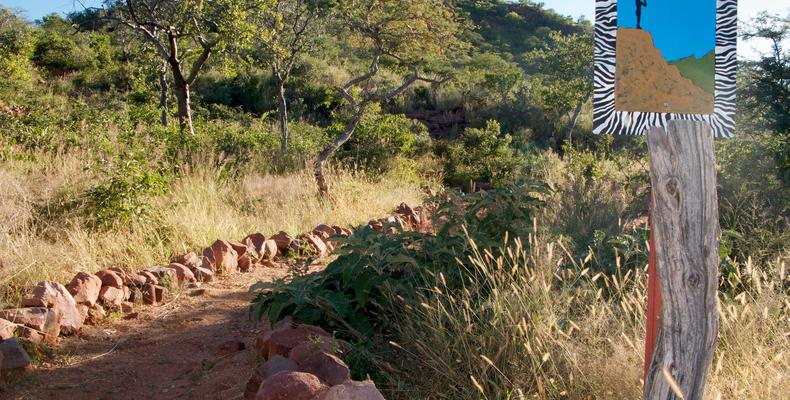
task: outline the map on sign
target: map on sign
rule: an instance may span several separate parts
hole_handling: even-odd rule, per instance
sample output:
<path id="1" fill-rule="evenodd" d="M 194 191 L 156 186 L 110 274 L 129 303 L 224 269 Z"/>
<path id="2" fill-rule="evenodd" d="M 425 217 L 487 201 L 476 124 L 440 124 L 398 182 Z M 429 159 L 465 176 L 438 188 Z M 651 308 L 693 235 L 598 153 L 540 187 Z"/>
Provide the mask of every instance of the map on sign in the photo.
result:
<path id="1" fill-rule="evenodd" d="M 709 122 L 716 136 L 729 137 L 734 135 L 735 92 L 737 24 L 737 0 L 596 0 L 596 44 L 594 114 L 595 133 L 636 135 L 645 134 L 648 128 L 665 125 L 670 120 L 695 120 Z"/>

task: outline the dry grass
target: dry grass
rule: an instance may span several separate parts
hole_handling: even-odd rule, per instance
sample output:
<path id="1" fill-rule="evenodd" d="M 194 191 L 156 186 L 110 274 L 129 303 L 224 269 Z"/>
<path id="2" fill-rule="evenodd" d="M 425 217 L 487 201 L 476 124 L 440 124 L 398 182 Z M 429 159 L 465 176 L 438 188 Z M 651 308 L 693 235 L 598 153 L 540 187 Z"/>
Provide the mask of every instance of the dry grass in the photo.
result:
<path id="1" fill-rule="evenodd" d="M 389 393 L 389 398 L 404 399 L 641 399 L 646 299 L 645 272 L 640 270 L 608 276 L 591 273 L 586 260 L 575 260 L 557 243 L 531 237 L 529 247 L 514 242 L 508 255 L 498 256 L 479 251 L 471 258 L 475 279 L 462 291 L 449 292 L 438 276 L 434 289 L 425 292 L 419 307 L 409 307 L 395 325 L 406 368 L 399 368 L 400 385 Z M 790 297 L 784 259 L 758 268 L 746 263 L 733 275 L 721 294 L 722 312 L 720 338 L 707 393 L 708 399 L 778 399 L 790 392 L 790 354 Z M 568 269 L 557 268 L 569 262 L 575 267 Z"/>
<path id="2" fill-rule="evenodd" d="M 33 161 L 5 161 L 0 164 L 0 217 L 4 223 L 0 227 L 0 304 L 14 302 L 22 292 L 38 281 L 48 279 L 67 281 L 77 271 L 93 271 L 113 265 L 136 269 L 165 262 L 174 254 L 201 248 L 218 238 L 238 240 L 253 232 L 269 234 L 282 230 L 295 234 L 309 230 L 321 223 L 344 225 L 359 224 L 388 213 L 401 202 L 419 203 L 421 198 L 418 185 L 398 177 L 388 177 L 375 181 L 347 172 L 331 173 L 333 193 L 332 201 L 321 201 L 317 198 L 313 178 L 308 172 L 282 176 L 262 175 L 251 173 L 235 178 L 207 168 L 194 171 L 177 180 L 169 194 L 153 199 L 153 218 L 148 223 L 132 223 L 106 231 L 88 229 L 83 217 L 67 211 L 62 204 L 74 199 L 100 177 L 86 167 L 84 155 L 71 153 L 53 157 L 39 156 Z"/>

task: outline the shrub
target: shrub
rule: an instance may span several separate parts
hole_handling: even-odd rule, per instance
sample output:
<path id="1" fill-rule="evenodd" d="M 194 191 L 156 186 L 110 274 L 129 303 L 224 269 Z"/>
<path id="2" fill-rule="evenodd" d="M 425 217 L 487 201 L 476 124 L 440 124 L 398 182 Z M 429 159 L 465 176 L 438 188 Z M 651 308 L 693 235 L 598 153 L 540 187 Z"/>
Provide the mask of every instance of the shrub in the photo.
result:
<path id="1" fill-rule="evenodd" d="M 93 227 L 102 228 L 108 228 L 134 220 L 142 221 L 151 217 L 151 199 L 156 196 L 164 194 L 169 190 L 170 178 L 160 170 L 153 169 L 138 157 L 121 161 L 107 170 L 105 180 L 89 189 L 85 194 L 86 204 L 85 212 L 90 216 L 89 222 Z"/>
<path id="2" fill-rule="evenodd" d="M 336 154 L 336 159 L 347 165 L 354 166 L 374 175 L 385 173 L 393 168 L 399 157 L 414 157 L 428 153 L 431 149 L 431 141 L 427 129 L 424 125 L 401 114 L 391 114 L 381 113 L 379 107 L 372 107 L 360 122 L 351 138 Z M 339 135 L 345 128 L 345 124 L 341 122 L 331 125 L 327 130 L 331 138 Z"/>
<path id="3" fill-rule="evenodd" d="M 291 281 L 260 282 L 250 289 L 257 294 L 251 307 L 252 318 L 259 320 L 266 315 L 273 321 L 290 314 L 303 323 L 318 323 L 341 332 L 341 336 L 362 342 L 375 333 L 387 332 L 392 328 L 387 324 L 393 317 L 389 314 L 395 309 L 393 299 L 408 302 L 414 301 L 420 288 L 433 286 L 436 277 L 442 275 L 446 284 L 459 289 L 469 277 L 466 269 L 456 267 L 456 259 L 466 259 L 472 250 L 468 243 L 468 238 L 474 238 L 489 250 L 497 254 L 504 249 L 498 245 L 503 234 L 513 237 L 526 237 L 534 210 L 542 204 L 538 197 L 546 193 L 545 186 L 538 184 L 511 186 L 489 192 L 467 195 L 455 194 L 439 205 L 436 216 L 436 234 L 406 231 L 397 225 L 387 225 L 382 233 L 365 226 L 348 239 L 338 239 L 345 245 L 339 251 L 340 256 L 321 273 L 299 276 Z M 391 228 L 396 233 L 387 233 Z M 354 371 L 359 374 L 367 371 Z"/>
<path id="4" fill-rule="evenodd" d="M 525 166 L 525 161 L 516 150 L 510 147 L 511 139 L 509 135 L 501 135 L 499 123 L 493 120 L 487 122 L 485 128 L 467 128 L 458 142 L 449 143 L 446 150 L 447 162 L 445 169 L 447 174 L 446 179 L 450 184 L 470 189 L 477 184 L 489 184 L 498 186 L 513 182 L 522 173 Z"/>
<path id="5" fill-rule="evenodd" d="M 36 43 L 33 51 L 32 60 L 38 65 L 53 74 L 63 74 L 76 71 L 80 71 L 95 66 L 95 59 L 96 55 L 89 46 L 77 42 L 74 38 L 66 36 L 64 33 L 52 30 L 43 30 L 38 32 Z"/>

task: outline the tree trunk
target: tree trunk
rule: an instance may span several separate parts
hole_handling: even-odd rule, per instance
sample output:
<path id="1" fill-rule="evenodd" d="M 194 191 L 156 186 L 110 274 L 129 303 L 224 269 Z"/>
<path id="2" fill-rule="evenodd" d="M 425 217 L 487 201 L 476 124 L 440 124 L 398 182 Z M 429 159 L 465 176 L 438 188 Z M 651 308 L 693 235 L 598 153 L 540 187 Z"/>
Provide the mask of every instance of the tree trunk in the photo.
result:
<path id="1" fill-rule="evenodd" d="M 572 134 L 577 122 L 579 116 L 580 116 L 583 106 L 586 100 L 584 102 L 580 101 L 577 106 L 568 124 L 565 129 L 565 135 L 567 139 L 568 147 L 570 149 L 572 149 Z"/>
<path id="2" fill-rule="evenodd" d="M 182 133 L 188 131 L 190 135 L 194 135 L 194 131 L 192 121 L 190 102 L 190 93 L 189 84 L 178 74 L 174 74 L 175 82 L 176 95 L 178 103 L 178 113 L 180 128 Z"/>
<path id="3" fill-rule="evenodd" d="M 358 108 L 353 118 L 347 125 L 343 133 L 334 139 L 332 143 L 320 153 L 315 161 L 314 168 L 314 172 L 319 191 L 320 197 L 325 197 L 329 192 L 329 188 L 325 178 L 323 170 L 324 164 L 331 155 L 347 141 L 348 141 L 353 134 L 365 111 L 366 107 L 363 105 Z"/>
<path id="4" fill-rule="evenodd" d="M 160 97 L 161 117 L 161 122 L 164 127 L 168 127 L 168 100 L 167 96 L 168 88 L 167 76 L 168 66 L 167 62 L 164 62 L 160 72 Z"/>
<path id="5" fill-rule="evenodd" d="M 280 77 L 276 77 L 278 90 L 278 110 L 280 119 L 281 149 L 282 153 L 286 153 L 288 149 L 288 116 L 287 103 L 285 95 L 285 81 Z"/>
<path id="6" fill-rule="evenodd" d="M 718 245 L 720 234 L 718 215 L 715 162 L 711 129 L 704 122 L 670 121 L 667 128 L 654 128 L 648 134 L 653 199 L 655 207 L 653 211 L 654 249 L 662 302 L 656 344 L 645 381 L 644 396 L 647 400 L 703 399 L 707 376 L 713 359 L 719 326 L 717 300 L 719 254 Z"/>

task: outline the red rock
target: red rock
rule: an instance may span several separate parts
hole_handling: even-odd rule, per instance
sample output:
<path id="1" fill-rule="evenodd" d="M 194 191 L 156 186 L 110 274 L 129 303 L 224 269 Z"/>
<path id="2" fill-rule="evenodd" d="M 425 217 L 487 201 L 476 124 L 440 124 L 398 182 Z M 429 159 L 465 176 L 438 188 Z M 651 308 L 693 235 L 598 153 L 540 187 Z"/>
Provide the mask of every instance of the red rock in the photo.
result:
<path id="1" fill-rule="evenodd" d="M 210 259 L 214 271 L 218 273 L 231 273 L 237 269 L 238 265 L 238 253 L 228 242 L 221 240 L 217 240 L 210 247 L 211 251 L 209 252 L 211 256 Z"/>
<path id="2" fill-rule="evenodd" d="M 164 287 L 160 286 L 154 286 L 155 292 L 155 298 L 156 302 L 161 303 L 167 301 L 168 297 L 168 289 Z"/>
<path id="3" fill-rule="evenodd" d="M 123 289 L 119 289 L 112 286 L 103 286 L 100 292 L 99 298 L 102 304 L 109 307 L 114 308 L 118 308 L 125 300 L 125 294 Z"/>
<path id="4" fill-rule="evenodd" d="M 114 272 L 121 278 L 123 285 L 130 286 L 134 285 L 137 282 L 138 278 L 136 278 L 137 275 L 128 272 L 119 267 L 111 267 L 106 270 Z"/>
<path id="5" fill-rule="evenodd" d="M 6 340 L 14 336 L 14 333 L 18 325 L 16 324 L 4 319 L 0 319 L 0 341 Z"/>
<path id="6" fill-rule="evenodd" d="M 256 400 L 315 400 L 330 388 L 323 383 L 315 376 L 307 373 L 299 372 L 281 372 L 270 377 L 262 383 L 255 397 Z"/>
<path id="7" fill-rule="evenodd" d="M 156 304 L 156 285 L 151 284 L 147 284 L 142 288 L 143 298 L 143 303 L 147 305 Z"/>
<path id="8" fill-rule="evenodd" d="M 110 286 L 119 289 L 123 288 L 123 280 L 121 276 L 117 272 L 109 270 L 103 270 L 96 273 L 96 275 L 100 278 L 102 282 L 102 286 Z"/>
<path id="9" fill-rule="evenodd" d="M 0 310 L 0 318 L 7 320 L 13 323 L 24 325 L 41 332 L 50 337 L 56 338 L 60 333 L 60 316 L 54 310 L 42 307 L 28 308 Z"/>
<path id="10" fill-rule="evenodd" d="M 290 248 L 295 254 L 300 256 L 304 253 L 308 251 L 307 247 L 305 246 L 308 246 L 304 240 L 300 239 L 296 239 L 291 242 Z"/>
<path id="11" fill-rule="evenodd" d="M 318 377 L 325 382 L 332 386 L 338 385 L 350 379 L 350 372 L 348 367 L 344 362 L 334 355 L 324 352 L 318 352 L 311 355 L 300 364 L 299 371 L 309 373 Z"/>
<path id="12" fill-rule="evenodd" d="M 190 269 L 193 269 L 202 265 L 202 260 L 197 254 L 193 252 L 189 252 L 189 253 L 175 257 L 170 262 L 183 265 Z"/>
<path id="13" fill-rule="evenodd" d="M 202 282 L 210 282 L 213 280 L 214 274 L 210 269 L 205 268 L 201 267 L 198 267 L 193 270 L 193 273 L 197 281 Z"/>
<path id="14" fill-rule="evenodd" d="M 40 345 L 43 343 L 56 344 L 57 340 L 57 337 L 50 337 L 46 335 L 41 332 L 28 327 L 23 325 L 17 325 L 17 329 L 13 334 L 20 339 L 22 339 L 35 345 Z"/>
<path id="15" fill-rule="evenodd" d="M 343 384 L 331 387 L 319 400 L 385 400 L 382 394 L 376 389 L 375 384 L 369 380 L 364 382 L 352 381 L 347 381 Z"/>
<path id="16" fill-rule="evenodd" d="M 139 276 L 146 278 L 145 282 L 141 287 L 145 285 L 146 284 L 151 284 L 155 285 L 159 284 L 159 281 L 157 277 L 152 273 L 148 271 L 143 271 L 138 273 Z"/>
<path id="17" fill-rule="evenodd" d="M 332 354 L 334 345 L 332 341 L 320 340 L 321 341 L 314 342 L 310 341 L 301 343 L 291 349 L 288 354 L 288 358 L 300 364 L 315 354 L 324 352 Z"/>
<path id="18" fill-rule="evenodd" d="M 263 254 L 263 249 L 266 238 L 263 234 L 259 233 L 255 233 L 249 235 L 242 240 L 242 243 L 246 245 L 255 249 L 258 254 Z"/>
<path id="19" fill-rule="evenodd" d="M 401 203 L 396 210 L 396 213 L 403 217 L 412 227 L 416 227 L 421 225 L 421 219 L 414 209 L 412 209 L 409 205 L 405 203 Z"/>
<path id="20" fill-rule="evenodd" d="M 349 229 L 338 226 L 334 226 L 332 227 L 335 231 L 336 235 L 347 237 L 351 236 L 353 232 Z"/>
<path id="21" fill-rule="evenodd" d="M 70 283 L 66 286 L 69 292 L 73 297 L 76 303 L 81 304 L 91 305 L 95 304 L 98 298 L 102 283 L 101 279 L 97 276 L 89 273 L 79 272 L 75 276 Z"/>
<path id="22" fill-rule="evenodd" d="M 240 257 L 246 254 L 250 251 L 250 246 L 249 248 L 246 244 L 235 242 L 228 242 L 228 243 L 236 252 L 238 257 Z"/>
<path id="23" fill-rule="evenodd" d="M 179 283 L 188 283 L 197 281 L 195 276 L 191 270 L 187 267 L 179 263 L 171 263 L 168 267 L 176 271 L 177 278 Z"/>
<path id="24" fill-rule="evenodd" d="M 265 241 L 263 245 L 262 256 L 263 259 L 272 260 L 279 254 L 279 248 L 276 241 L 272 239 Z"/>
<path id="25" fill-rule="evenodd" d="M 292 241 L 293 241 L 292 237 L 285 232 L 281 230 L 280 232 L 271 237 L 270 239 L 275 241 L 278 248 L 280 254 L 284 254 L 291 246 Z"/>
<path id="26" fill-rule="evenodd" d="M 323 239 L 327 239 L 330 237 L 334 236 L 336 234 L 335 230 L 331 227 L 327 225 L 323 224 L 316 226 L 312 232 Z"/>
<path id="27" fill-rule="evenodd" d="M 310 247 L 314 253 L 318 257 L 324 257 L 328 254 L 328 249 L 325 242 L 320 237 L 315 235 L 311 233 L 307 233 L 302 236 L 302 238 Z"/>
<path id="28" fill-rule="evenodd" d="M 248 252 L 238 258 L 238 262 L 237 267 L 239 271 L 244 272 L 248 272 L 253 266 L 254 265 L 250 258 L 251 252 Z M 253 258 L 257 259 L 257 255 Z"/>
<path id="29" fill-rule="evenodd" d="M 133 304 L 138 305 L 142 305 L 144 302 L 144 298 L 143 293 L 141 288 L 135 287 L 130 289 L 130 294 L 128 300 L 130 302 Z"/>
<path id="30" fill-rule="evenodd" d="M 125 285 L 131 288 L 140 288 L 148 282 L 148 278 L 142 275 L 138 274 L 132 274 L 130 273 L 125 275 L 124 280 Z"/>
<path id="31" fill-rule="evenodd" d="M 76 306 L 77 305 L 74 299 L 67 289 L 62 285 L 56 282 L 48 281 L 39 282 L 34 289 L 31 298 L 36 300 L 36 306 L 41 306 L 51 308 L 60 316 L 61 334 L 70 335 L 77 333 L 83 324 L 83 320 Z"/>
<path id="32" fill-rule="evenodd" d="M 169 285 L 178 286 L 178 277 L 177 273 L 173 268 L 160 266 L 148 270 L 158 278 L 160 285 Z"/>
<path id="33" fill-rule="evenodd" d="M 368 226 L 370 226 L 373 230 L 378 231 L 380 232 L 384 230 L 383 224 L 381 222 L 373 220 L 372 220 L 368 222 Z"/>
<path id="34" fill-rule="evenodd" d="M 272 327 L 267 314 L 262 319 L 261 323 L 262 327 L 261 333 L 256 337 L 255 346 L 256 351 L 259 356 L 265 359 L 268 359 L 268 344 L 272 331 L 290 329 L 295 325 L 292 316 L 287 316 L 278 322 Z"/>
<path id="35" fill-rule="evenodd" d="M 134 310 L 134 304 L 130 302 L 123 302 L 121 305 L 121 310 L 124 314 L 128 314 L 133 312 Z"/>
<path id="36" fill-rule="evenodd" d="M 280 356 L 276 356 L 271 359 L 257 366 L 245 388 L 244 398 L 248 400 L 253 400 L 263 381 L 276 374 L 282 372 L 287 372 L 296 371 L 298 365 L 293 361 Z"/>
<path id="37" fill-rule="evenodd" d="M 301 325 L 294 328 L 276 330 L 272 330 L 268 337 L 263 337 L 260 346 L 256 346 L 256 349 L 261 348 L 262 358 L 268 359 L 276 355 L 287 356 L 293 348 L 303 343 L 311 343 L 332 342 L 331 336 L 321 330 L 320 331 L 306 325 Z"/>

